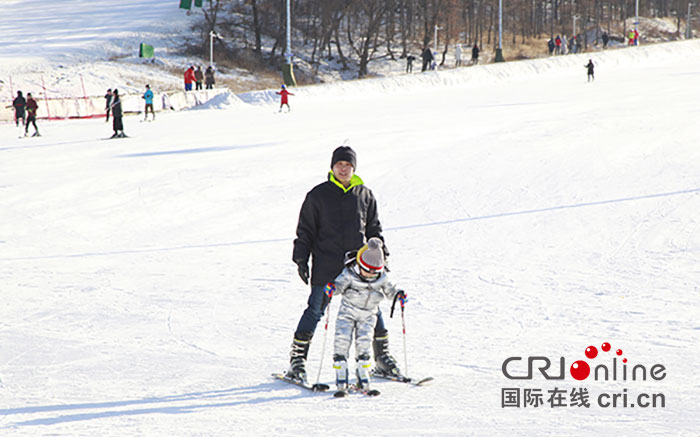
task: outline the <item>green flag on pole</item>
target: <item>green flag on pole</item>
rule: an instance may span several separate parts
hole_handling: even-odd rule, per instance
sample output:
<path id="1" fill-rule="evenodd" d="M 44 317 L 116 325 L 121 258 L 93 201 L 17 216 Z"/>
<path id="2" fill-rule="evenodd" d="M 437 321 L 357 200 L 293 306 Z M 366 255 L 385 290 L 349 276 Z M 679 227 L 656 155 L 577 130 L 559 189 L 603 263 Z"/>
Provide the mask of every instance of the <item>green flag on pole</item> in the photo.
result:
<path id="1" fill-rule="evenodd" d="M 196 7 L 202 7 L 203 5 L 203 0 L 195 0 L 195 3 L 194 3 Z"/>
<path id="2" fill-rule="evenodd" d="M 192 5 L 192 0 L 180 0 L 180 8 L 190 10 Z"/>
<path id="3" fill-rule="evenodd" d="M 153 46 L 147 44 L 141 43 L 139 53 L 139 57 L 144 58 L 154 58 L 154 50 Z"/>

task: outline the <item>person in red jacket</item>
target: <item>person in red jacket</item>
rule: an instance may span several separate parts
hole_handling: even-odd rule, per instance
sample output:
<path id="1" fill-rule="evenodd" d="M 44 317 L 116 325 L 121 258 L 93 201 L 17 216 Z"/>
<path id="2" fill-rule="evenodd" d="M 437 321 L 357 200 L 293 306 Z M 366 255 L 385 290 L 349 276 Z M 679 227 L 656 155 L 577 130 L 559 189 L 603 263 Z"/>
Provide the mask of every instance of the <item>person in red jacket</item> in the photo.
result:
<path id="1" fill-rule="evenodd" d="M 31 93 L 28 93 L 27 96 L 26 106 L 27 116 L 25 128 L 25 136 L 27 136 L 30 123 L 34 126 L 35 132 L 32 136 L 40 136 L 36 123 L 36 117 L 38 106 L 37 102 L 33 98 Z"/>
<path id="2" fill-rule="evenodd" d="M 191 91 L 192 89 L 192 85 L 196 80 L 195 75 L 194 68 L 195 67 L 191 66 L 185 71 L 184 75 L 185 91 Z"/>
<path id="3" fill-rule="evenodd" d="M 286 105 L 288 110 L 288 113 L 291 109 L 288 102 L 288 96 L 291 95 L 293 96 L 294 94 L 289 92 L 286 88 L 286 87 L 283 83 L 281 91 L 280 91 L 275 94 L 281 95 L 281 103 L 280 105 L 279 112 L 281 112 L 284 105 Z"/>

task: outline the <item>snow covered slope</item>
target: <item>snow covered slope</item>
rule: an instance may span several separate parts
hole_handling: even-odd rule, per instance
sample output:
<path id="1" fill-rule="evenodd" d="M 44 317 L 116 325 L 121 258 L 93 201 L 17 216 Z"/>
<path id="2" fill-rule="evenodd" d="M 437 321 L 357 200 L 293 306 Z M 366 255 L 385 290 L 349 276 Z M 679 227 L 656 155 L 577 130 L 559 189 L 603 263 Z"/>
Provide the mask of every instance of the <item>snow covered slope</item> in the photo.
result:
<path id="1" fill-rule="evenodd" d="M 451 73 L 419 75 L 405 81 L 370 81 L 294 91 L 291 114 L 281 114 L 262 96 L 249 96 L 257 105 L 216 103 L 217 108 L 161 115 L 155 123 L 139 123 L 134 116 L 124 119 L 129 139 L 101 141 L 112 132 L 101 120 L 40 123 L 43 137 L 18 139 L 14 125 L 0 125 L 0 289 L 2 293 L 0 367 L 0 435 L 210 435 L 696 435 L 700 422 L 693 410 L 700 400 L 696 369 L 700 356 L 700 285 L 700 135 L 693 122 L 698 116 L 698 42 L 611 52 L 598 60 L 596 83 L 585 83 L 584 58 L 572 58 L 554 74 L 508 74 L 492 82 L 466 79 L 494 67 L 466 69 L 458 82 Z M 332 150 L 346 139 L 358 152 L 358 172 L 378 198 L 394 278 L 409 294 L 406 334 L 408 373 L 436 377 L 434 385 L 418 388 L 376 381 L 381 397 L 337 400 L 326 394 L 311 394 L 268 377 L 286 367 L 291 339 L 308 294 L 290 259 L 298 210 L 307 191 L 326 177 Z M 565 359 L 564 380 L 547 380 L 536 370 L 531 380 L 508 380 L 501 369 L 508 357 L 523 357 L 505 366 L 510 375 L 523 376 L 528 356 L 549 358 L 551 376 L 559 373 L 560 356 Z M 616 369 L 616 381 L 574 380 L 568 369 L 577 360 Z M 543 390 L 542 406 L 504 407 L 503 388 Z M 405 368 L 400 318 L 388 319 L 393 352 Z M 309 367 L 314 378 L 319 368 L 324 334 L 320 325 L 311 349 Z M 590 407 L 572 406 L 571 390 L 588 389 Z M 548 71 L 551 60 L 500 67 Z M 321 380 L 332 382 L 329 337 Z M 645 381 L 631 379 L 632 366 L 645 366 Z M 639 408 L 643 393 L 659 402 L 655 408 Z M 600 355 L 588 360 L 583 352 L 595 345 Z M 567 390 L 558 401 L 548 391 Z M 611 352 L 602 352 L 603 341 L 612 344 Z"/>
<path id="2" fill-rule="evenodd" d="M 178 58 L 174 55 L 174 44 L 188 30 L 191 19 L 178 6 L 178 2 L 171 0 L 51 0 L 35 0 L 11 1 L 3 0 L 0 4 L 0 34 L 3 38 L 0 50 L 0 97 L 3 101 L 10 96 L 10 78 L 15 89 L 42 88 L 42 81 L 51 97 L 66 96 L 83 96 L 83 89 L 89 95 L 102 95 L 107 87 L 139 90 L 148 82 L 164 86 L 177 83 L 171 74 L 148 67 L 147 61 L 138 59 L 139 43 L 146 43 L 154 46 L 159 63 L 178 62 Z M 175 63 L 176 68 L 183 67 Z"/>

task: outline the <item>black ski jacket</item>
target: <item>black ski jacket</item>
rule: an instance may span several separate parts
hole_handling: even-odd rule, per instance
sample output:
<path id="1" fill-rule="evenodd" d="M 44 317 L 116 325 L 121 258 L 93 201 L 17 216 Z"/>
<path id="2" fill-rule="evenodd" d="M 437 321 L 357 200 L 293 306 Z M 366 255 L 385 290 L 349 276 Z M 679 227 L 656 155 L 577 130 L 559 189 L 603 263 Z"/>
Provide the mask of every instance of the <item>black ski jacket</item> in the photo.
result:
<path id="1" fill-rule="evenodd" d="M 316 186 L 307 194 L 301 209 L 294 244 L 292 260 L 296 263 L 301 262 L 306 263 L 312 254 L 311 285 L 324 285 L 331 281 L 344 269 L 344 257 L 346 252 L 360 249 L 370 237 L 377 237 L 383 240 L 381 224 L 378 217 L 376 201 L 371 190 L 366 187 L 357 175 L 353 176 L 349 188 L 345 189 L 333 176 L 330 171 L 328 181 Z"/>
<path id="2" fill-rule="evenodd" d="M 122 117 L 122 110 L 121 101 L 119 96 L 115 96 L 113 101 L 111 105 L 113 117 L 120 118 Z"/>

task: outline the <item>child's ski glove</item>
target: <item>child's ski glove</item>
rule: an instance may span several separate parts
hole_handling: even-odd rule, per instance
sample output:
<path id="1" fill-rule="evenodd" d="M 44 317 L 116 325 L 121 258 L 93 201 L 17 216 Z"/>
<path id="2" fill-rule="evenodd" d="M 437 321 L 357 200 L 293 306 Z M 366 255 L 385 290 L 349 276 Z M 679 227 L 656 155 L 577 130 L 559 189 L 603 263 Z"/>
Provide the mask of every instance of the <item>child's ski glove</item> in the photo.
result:
<path id="1" fill-rule="evenodd" d="M 330 282 L 326 284 L 326 285 L 324 288 L 324 292 L 326 296 L 330 299 L 333 295 L 336 289 L 335 284 Z"/>

